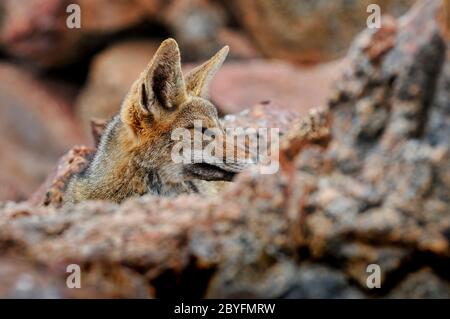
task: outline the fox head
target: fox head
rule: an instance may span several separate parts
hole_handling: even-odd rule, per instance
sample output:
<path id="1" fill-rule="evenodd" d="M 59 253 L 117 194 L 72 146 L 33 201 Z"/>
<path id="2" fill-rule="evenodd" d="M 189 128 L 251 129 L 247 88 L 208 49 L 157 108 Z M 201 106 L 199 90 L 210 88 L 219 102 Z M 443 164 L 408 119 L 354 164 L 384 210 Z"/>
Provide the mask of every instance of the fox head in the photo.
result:
<path id="1" fill-rule="evenodd" d="M 121 107 L 120 118 L 127 132 L 122 142 L 131 154 L 131 159 L 141 167 L 151 169 L 157 169 L 162 178 L 167 182 L 177 183 L 192 179 L 209 180 L 207 181 L 231 180 L 233 176 L 247 166 L 248 150 L 238 147 L 227 150 L 225 138 L 219 142 L 225 149 L 221 157 L 231 154 L 236 160 L 228 163 L 224 160 L 219 159 L 212 165 L 210 161 L 206 162 L 179 163 L 174 161 L 171 155 L 177 141 L 172 138 L 173 131 L 177 129 L 184 129 L 190 131 L 193 139 L 196 135 L 194 130 L 199 130 L 195 123 L 201 123 L 200 132 L 205 134 L 205 130 L 212 129 L 225 132 L 219 120 L 216 108 L 208 99 L 208 89 L 213 77 L 221 66 L 227 55 L 229 48 L 225 47 L 209 60 L 192 70 L 184 76 L 181 69 L 180 53 L 176 40 L 168 39 L 162 43 L 149 64 L 131 88 Z M 206 147 L 202 141 L 200 148 Z"/>

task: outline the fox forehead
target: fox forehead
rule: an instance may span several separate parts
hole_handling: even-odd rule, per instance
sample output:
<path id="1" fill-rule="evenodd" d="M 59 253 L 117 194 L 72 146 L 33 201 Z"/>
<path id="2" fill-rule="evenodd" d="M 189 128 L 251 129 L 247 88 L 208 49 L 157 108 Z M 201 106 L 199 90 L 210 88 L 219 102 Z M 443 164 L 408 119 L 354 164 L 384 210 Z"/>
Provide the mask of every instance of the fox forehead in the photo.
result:
<path id="1" fill-rule="evenodd" d="M 210 127 L 219 126 L 220 124 L 217 110 L 215 106 L 209 101 L 202 98 L 194 97 L 182 106 L 178 112 L 176 122 L 191 126 L 195 123 L 192 122 L 200 120 L 204 126 Z"/>

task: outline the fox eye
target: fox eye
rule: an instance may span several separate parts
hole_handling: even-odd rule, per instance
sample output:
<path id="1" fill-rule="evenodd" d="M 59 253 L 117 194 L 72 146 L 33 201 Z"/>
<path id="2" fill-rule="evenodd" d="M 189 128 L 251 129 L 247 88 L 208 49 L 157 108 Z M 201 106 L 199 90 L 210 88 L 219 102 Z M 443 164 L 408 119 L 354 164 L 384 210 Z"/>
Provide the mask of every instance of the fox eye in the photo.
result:
<path id="1" fill-rule="evenodd" d="M 200 127 L 202 128 L 195 126 L 190 126 L 186 129 L 190 129 L 188 130 L 192 129 L 197 130 L 197 131 L 202 133 L 203 134 L 207 133 L 207 130 L 210 128 L 206 127 Z"/>

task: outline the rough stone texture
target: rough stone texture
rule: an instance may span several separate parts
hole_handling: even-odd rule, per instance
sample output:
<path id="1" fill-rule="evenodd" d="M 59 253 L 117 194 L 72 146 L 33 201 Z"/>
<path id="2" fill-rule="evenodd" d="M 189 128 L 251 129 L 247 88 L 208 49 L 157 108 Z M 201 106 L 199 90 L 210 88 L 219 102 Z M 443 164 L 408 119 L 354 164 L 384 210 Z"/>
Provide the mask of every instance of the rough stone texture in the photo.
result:
<path id="1" fill-rule="evenodd" d="M 383 14 L 392 14 L 397 16 L 405 12 L 414 1 L 410 0 L 346 1 L 342 0 L 330 1 L 274 0 L 253 0 L 243 1 L 235 0 L 226 2 L 231 7 L 230 11 L 235 13 L 236 19 L 252 37 L 266 56 L 279 58 L 304 63 L 309 63 L 332 59 L 344 54 L 355 35 L 366 26 L 366 21 L 369 15 L 366 11 L 368 4 L 379 4 Z"/>
<path id="2" fill-rule="evenodd" d="M 278 105 L 267 101 L 255 105 L 248 109 L 242 111 L 236 114 L 229 114 L 224 117 L 222 123 L 227 128 L 236 128 L 240 127 L 245 128 L 279 128 L 281 134 L 284 134 L 294 121 L 298 119 L 298 114 L 295 112 L 282 110 Z"/>
<path id="3" fill-rule="evenodd" d="M 249 62 L 231 62 L 224 65 L 217 75 L 211 87 L 211 99 L 223 113 L 235 113 L 263 101 L 271 101 L 284 110 L 296 111 L 303 116 L 311 108 L 325 105 L 332 92 L 332 85 L 347 66 L 345 59 L 309 68 L 296 67 L 286 62 L 257 60 Z"/>
<path id="4" fill-rule="evenodd" d="M 116 39 L 131 38 L 137 35 L 147 38 L 154 38 L 172 36 L 177 38 L 188 60 L 195 61 L 208 58 L 224 45 L 229 44 L 233 45 L 232 58 L 253 58 L 259 56 L 259 52 L 248 38 L 247 34 L 241 30 L 229 27 L 229 16 L 221 3 L 208 0 L 172 0 L 168 1 L 154 0 L 132 0 L 128 1 L 106 0 L 91 1 L 87 0 L 5 0 L 0 3 L 0 50 L 6 52 L 9 56 L 41 69 L 51 69 L 65 67 L 88 58 L 92 53 L 108 44 L 114 43 Z M 68 28 L 65 23 L 72 12 L 65 12 L 68 4 L 77 4 L 80 8 L 81 28 Z"/>
<path id="5" fill-rule="evenodd" d="M 84 287 L 81 289 L 68 289 L 66 283 L 66 278 L 68 274 L 64 275 L 65 270 L 63 265 L 56 264 L 50 265 L 44 265 L 32 262 L 23 257 L 11 256 L 2 259 L 0 265 L 0 295 L 4 298 L 27 298 L 25 299 L 35 298 L 45 299 L 64 298 L 152 298 L 152 293 L 145 281 L 133 271 L 122 268 L 109 268 L 108 265 L 102 266 L 98 265 L 90 266 L 89 277 L 84 279 Z M 61 277 L 55 277 L 55 269 L 60 269 Z"/>
<path id="6" fill-rule="evenodd" d="M 421 1 L 403 20 L 387 22 L 381 30 L 363 32 L 355 42 L 349 56 L 350 66 L 327 110 L 313 112 L 301 122 L 292 124 L 283 137 L 279 172 L 272 175 L 259 175 L 255 168 L 240 174 L 232 187 L 220 196 L 206 199 L 193 195 L 174 198 L 143 197 L 129 200 L 120 205 L 102 202 L 87 202 L 68 208 L 38 207 L 27 204 L 0 204 L 0 261 L 26 268 L 33 274 L 40 270 L 54 279 L 56 288 L 64 284 L 66 265 L 76 263 L 83 269 L 82 286 L 77 296 L 91 296 L 89 286 L 94 282 L 104 288 L 98 294 L 111 291 L 122 293 L 116 296 L 151 296 L 315 298 L 419 297 L 449 298 L 450 165 L 449 152 L 449 60 L 435 20 L 439 1 Z M 366 286 L 367 264 L 380 264 L 382 276 L 381 289 L 371 290 Z M 15 295 L 17 280 L 3 280 L 0 291 Z M 127 280 L 115 280 L 109 271 L 127 276 Z M 314 134 L 304 132 L 309 126 Z"/>
<path id="7" fill-rule="evenodd" d="M 389 298 L 428 299 L 450 299 L 450 285 L 444 282 L 429 269 L 426 268 L 406 276 L 408 277 L 396 287 L 389 296 Z"/>
<path id="8" fill-rule="evenodd" d="M 0 68 L 0 141 L 1 146 L 0 165 L 0 200 L 16 200 L 25 199 L 45 178 L 59 157 L 70 149 L 74 144 L 82 142 L 81 135 L 77 126 L 70 113 L 70 99 L 61 90 L 53 88 L 42 80 L 23 69 L 11 64 L 1 63 Z"/>
<path id="9" fill-rule="evenodd" d="M 35 66 L 42 68 L 60 67 L 69 64 L 83 56 L 83 50 L 95 48 L 107 37 L 135 27 L 142 23 L 148 18 L 155 18 L 166 2 L 155 0 L 114 1 L 106 0 L 97 1 L 79 0 L 6 0 L 0 3 L 0 9 L 3 13 L 0 30 L 0 47 L 10 55 L 23 60 Z M 65 23 L 71 12 L 67 14 L 66 9 L 69 4 L 76 4 L 80 6 L 81 22 L 81 28 L 69 29 Z"/>

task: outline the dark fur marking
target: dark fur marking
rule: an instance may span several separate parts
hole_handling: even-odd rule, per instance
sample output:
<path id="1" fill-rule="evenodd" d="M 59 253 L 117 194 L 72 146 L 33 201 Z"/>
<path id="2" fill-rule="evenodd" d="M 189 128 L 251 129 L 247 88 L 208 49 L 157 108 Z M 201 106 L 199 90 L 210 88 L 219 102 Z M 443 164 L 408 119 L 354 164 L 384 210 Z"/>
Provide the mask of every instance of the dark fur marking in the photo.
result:
<path id="1" fill-rule="evenodd" d="M 157 100 L 161 106 L 169 110 L 170 106 L 169 104 L 168 106 L 168 99 L 167 95 L 168 93 L 167 91 L 168 87 L 167 87 L 169 79 L 167 72 L 167 68 L 162 65 L 159 65 L 155 70 L 153 75 L 152 84 L 153 91 Z"/>
<path id="2" fill-rule="evenodd" d="M 140 102 L 142 107 L 147 111 L 149 111 L 148 98 L 146 88 L 144 83 L 142 83 L 141 86 L 141 98 Z"/>
<path id="3" fill-rule="evenodd" d="M 148 174 L 148 179 L 149 183 L 148 188 L 149 186 L 149 191 L 158 195 L 160 196 L 163 185 L 160 177 L 157 171 L 155 170 L 151 170 Z"/>
<path id="4" fill-rule="evenodd" d="M 199 190 L 195 184 L 191 181 L 187 181 L 187 184 L 194 193 L 199 193 Z"/>

